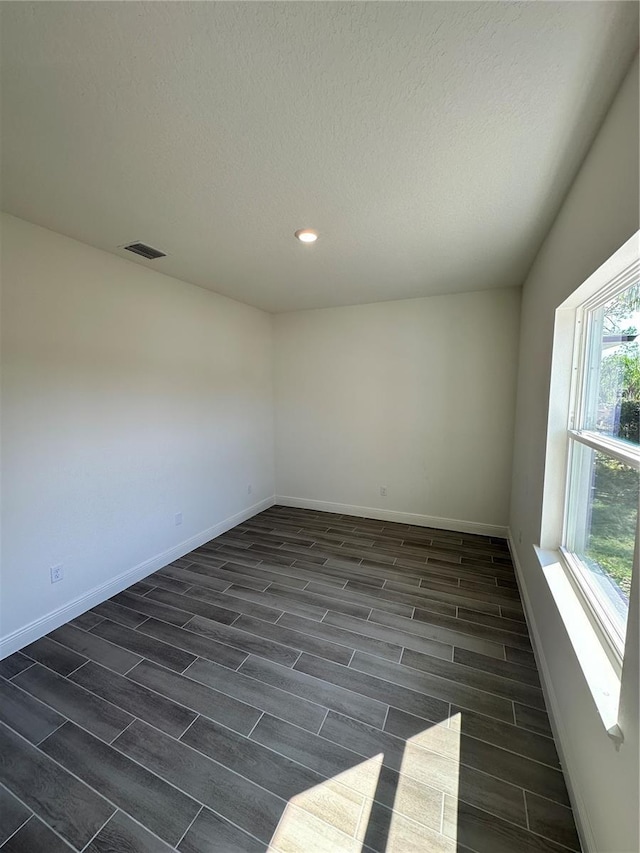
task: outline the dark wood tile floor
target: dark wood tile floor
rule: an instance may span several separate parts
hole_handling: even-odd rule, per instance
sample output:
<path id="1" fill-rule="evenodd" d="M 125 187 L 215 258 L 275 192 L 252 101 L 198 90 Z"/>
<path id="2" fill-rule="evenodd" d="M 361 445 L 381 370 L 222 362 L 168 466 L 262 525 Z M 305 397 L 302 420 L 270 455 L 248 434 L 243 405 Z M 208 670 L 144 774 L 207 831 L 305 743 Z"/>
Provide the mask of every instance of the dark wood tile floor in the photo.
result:
<path id="1" fill-rule="evenodd" d="M 4 853 L 83 851 L 90 853 L 204 853 L 208 851 L 355 851 L 515 853 L 579 851 L 579 844 L 549 724 L 509 554 L 503 540 L 275 506 L 133 586 L 0 663 L 0 842 Z"/>

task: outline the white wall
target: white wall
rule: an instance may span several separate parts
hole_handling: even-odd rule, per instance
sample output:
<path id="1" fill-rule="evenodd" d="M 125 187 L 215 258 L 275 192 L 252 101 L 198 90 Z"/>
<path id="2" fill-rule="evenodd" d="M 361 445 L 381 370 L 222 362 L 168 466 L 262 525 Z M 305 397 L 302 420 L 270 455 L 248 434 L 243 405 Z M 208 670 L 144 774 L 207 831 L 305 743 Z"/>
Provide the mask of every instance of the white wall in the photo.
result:
<path id="1" fill-rule="evenodd" d="M 471 530 L 506 525 L 508 516 L 520 290 L 506 289 L 283 314 L 274 317 L 275 349 L 276 443 L 277 495 L 322 508 L 371 514 L 397 512 L 417 515 L 414 521 Z M 380 485 L 388 486 L 387 498 L 380 497 Z"/>
<path id="2" fill-rule="evenodd" d="M 637 635 L 631 642 L 623 675 L 623 707 L 625 742 L 618 753 L 604 729 L 533 550 L 540 538 L 552 340 L 555 308 L 638 229 L 638 123 L 638 63 L 636 59 L 535 263 L 524 286 L 523 294 L 511 514 L 510 522 L 524 586 L 540 639 L 539 646 L 563 756 L 589 848 L 600 853 L 636 853 L 640 848 L 638 836 L 638 690 Z"/>
<path id="3" fill-rule="evenodd" d="M 2 216 L 2 542 L 0 636 L 4 638 L 158 555 L 161 565 L 217 532 L 210 529 L 273 495 L 272 322 L 268 314 L 163 275 L 10 216 Z M 34 638 L 28 633 L 11 637 L 1 650 L 0 657 Z M 51 586 L 48 567 L 64 564 L 64 581 Z M 47 621 L 34 629 L 38 635 L 55 626 Z M 82 606 L 70 605 L 79 612 L 96 603 L 87 599 Z M 174 514 L 183 512 L 183 526 L 175 527 Z M 158 565 L 156 560 L 137 573 L 143 575 Z M 76 614 L 66 610 L 57 621 L 62 622 Z"/>

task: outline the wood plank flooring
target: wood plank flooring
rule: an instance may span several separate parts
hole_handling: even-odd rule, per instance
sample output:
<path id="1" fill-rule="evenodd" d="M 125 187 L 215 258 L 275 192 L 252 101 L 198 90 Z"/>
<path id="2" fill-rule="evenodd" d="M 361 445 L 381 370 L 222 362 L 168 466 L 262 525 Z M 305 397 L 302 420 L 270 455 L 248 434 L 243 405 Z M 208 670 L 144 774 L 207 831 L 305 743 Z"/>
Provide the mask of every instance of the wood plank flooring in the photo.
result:
<path id="1" fill-rule="evenodd" d="M 233 853 L 237 851 L 411 853 L 563 853 L 580 850 L 567 792 L 552 736 L 509 553 L 504 540 L 275 506 L 196 550 L 0 662 L 0 843 L 3 853 L 75 851 L 149 853 Z"/>

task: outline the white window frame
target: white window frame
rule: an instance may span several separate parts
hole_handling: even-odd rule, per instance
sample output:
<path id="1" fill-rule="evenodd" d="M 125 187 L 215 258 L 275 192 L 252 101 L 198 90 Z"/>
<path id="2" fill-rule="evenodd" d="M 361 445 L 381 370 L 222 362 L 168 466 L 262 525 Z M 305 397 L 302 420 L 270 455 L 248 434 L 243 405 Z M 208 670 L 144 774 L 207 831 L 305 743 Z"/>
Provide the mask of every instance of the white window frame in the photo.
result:
<path id="1" fill-rule="evenodd" d="M 583 309 L 609 293 L 623 289 L 640 276 L 640 231 L 638 231 L 576 289 L 555 311 L 542 508 L 539 545 L 534 548 L 539 566 L 558 611 L 606 731 L 618 750 L 624 738 L 619 722 L 621 691 L 625 667 L 638 665 L 634 653 L 621 658 L 621 651 L 611 639 L 600 613 L 591 604 L 591 596 L 585 595 L 581 573 L 573 570 L 571 555 L 563 548 L 568 487 L 570 445 L 576 442 L 576 436 L 568 432 L 577 426 L 578 384 L 577 379 Z M 640 620 L 640 599 L 639 538 L 637 534 L 627 629 L 628 638 Z M 578 442 L 590 446 L 591 436 L 579 430 Z M 598 449 L 607 438 L 597 434 Z"/>
<path id="2" fill-rule="evenodd" d="M 593 579 L 592 574 L 575 552 L 568 547 L 569 534 L 575 525 L 575 516 L 584 514 L 577 507 L 589 501 L 588 481 L 591 477 L 590 466 L 585 470 L 583 487 L 575 486 L 575 477 L 572 473 L 572 459 L 577 443 L 617 460 L 640 472 L 640 446 L 635 446 L 584 427 L 589 412 L 596 407 L 590 398 L 598 394 L 599 382 L 587 379 L 587 371 L 594 368 L 590 363 L 592 340 L 601 337 L 602 331 L 596 312 L 617 295 L 640 279 L 640 263 L 632 263 L 629 267 L 575 308 L 574 348 L 570 394 L 570 407 L 566 432 L 567 440 L 566 475 L 562 534 L 560 551 L 579 595 L 603 641 L 617 671 L 621 671 L 624 654 L 625 638 Z M 634 568 L 637 572 L 639 534 L 636 528 Z"/>

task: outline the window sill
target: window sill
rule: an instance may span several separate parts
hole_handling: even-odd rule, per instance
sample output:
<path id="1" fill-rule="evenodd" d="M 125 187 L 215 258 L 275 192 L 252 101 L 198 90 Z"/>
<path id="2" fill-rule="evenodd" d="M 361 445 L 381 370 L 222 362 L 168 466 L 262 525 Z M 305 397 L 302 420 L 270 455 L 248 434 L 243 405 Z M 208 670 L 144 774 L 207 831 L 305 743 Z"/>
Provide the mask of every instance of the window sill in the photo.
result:
<path id="1" fill-rule="evenodd" d="M 586 613 L 582 602 L 578 596 L 568 575 L 569 570 L 565 567 L 560 552 L 542 549 L 534 546 L 537 557 L 561 617 L 606 732 L 618 749 L 624 738 L 618 723 L 620 692 L 620 676 L 612 664 L 600 638 Z"/>

